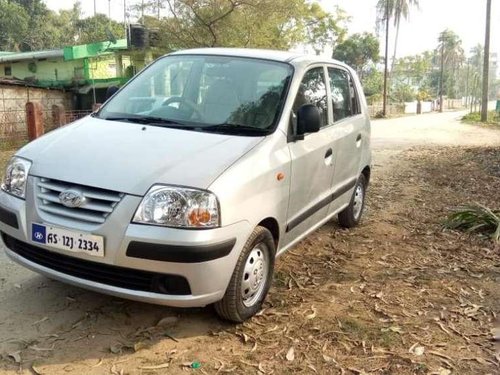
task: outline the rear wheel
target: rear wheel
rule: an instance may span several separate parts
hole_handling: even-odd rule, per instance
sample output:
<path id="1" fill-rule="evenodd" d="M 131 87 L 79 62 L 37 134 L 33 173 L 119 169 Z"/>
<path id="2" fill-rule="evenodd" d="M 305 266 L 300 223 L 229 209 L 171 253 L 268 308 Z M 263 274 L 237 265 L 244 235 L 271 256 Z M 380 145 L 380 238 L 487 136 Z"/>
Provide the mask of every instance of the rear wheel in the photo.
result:
<path id="1" fill-rule="evenodd" d="M 352 196 L 349 205 L 342 211 L 338 215 L 339 224 L 343 227 L 350 228 L 354 227 L 359 224 L 364 209 L 366 192 L 366 184 L 367 184 L 365 176 L 361 174 L 358 179 Z"/>
<path id="2" fill-rule="evenodd" d="M 266 228 L 260 227 L 256 227 L 244 246 L 232 275 L 229 285 L 222 300 L 215 303 L 215 307 L 216 311 L 221 318 L 231 321 L 240 323 L 248 319 L 254 315 L 259 311 L 271 285 L 274 266 L 275 249 L 274 240 L 271 233 Z"/>

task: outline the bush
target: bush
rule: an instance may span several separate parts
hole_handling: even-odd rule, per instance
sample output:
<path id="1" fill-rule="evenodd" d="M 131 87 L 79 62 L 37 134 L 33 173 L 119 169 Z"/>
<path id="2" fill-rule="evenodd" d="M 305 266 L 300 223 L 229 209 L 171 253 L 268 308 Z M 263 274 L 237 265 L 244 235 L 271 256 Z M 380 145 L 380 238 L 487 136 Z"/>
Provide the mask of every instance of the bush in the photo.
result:
<path id="1" fill-rule="evenodd" d="M 475 232 L 482 233 L 486 235 L 496 242 L 500 242 L 500 210 L 493 210 L 481 205 L 477 204 L 472 206 L 466 206 L 458 208 L 451 214 L 448 217 L 444 224 L 445 228 L 459 230 L 464 230 L 468 232 Z"/>

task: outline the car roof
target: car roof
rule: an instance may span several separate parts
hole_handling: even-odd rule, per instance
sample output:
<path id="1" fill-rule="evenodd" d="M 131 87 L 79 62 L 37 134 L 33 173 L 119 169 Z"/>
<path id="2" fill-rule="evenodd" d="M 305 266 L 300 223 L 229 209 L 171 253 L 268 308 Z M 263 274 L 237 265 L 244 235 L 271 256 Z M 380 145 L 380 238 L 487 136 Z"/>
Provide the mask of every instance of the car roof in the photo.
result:
<path id="1" fill-rule="evenodd" d="M 174 52 L 168 55 L 207 55 L 230 56 L 255 58 L 275 61 L 292 63 L 294 65 L 316 63 L 333 63 L 345 66 L 345 64 L 339 61 L 319 56 L 286 51 L 266 49 L 238 48 L 199 48 L 195 49 L 191 49 L 181 50 Z"/>

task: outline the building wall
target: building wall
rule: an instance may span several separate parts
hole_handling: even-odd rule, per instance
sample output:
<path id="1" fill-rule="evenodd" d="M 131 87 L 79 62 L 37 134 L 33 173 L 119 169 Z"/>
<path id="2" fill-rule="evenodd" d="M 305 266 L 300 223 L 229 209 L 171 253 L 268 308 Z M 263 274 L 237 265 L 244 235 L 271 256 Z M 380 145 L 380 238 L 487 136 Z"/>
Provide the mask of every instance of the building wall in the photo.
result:
<path id="1" fill-rule="evenodd" d="M 70 81 L 74 79 L 84 79 L 84 71 L 83 60 L 65 61 L 61 58 L 41 61 L 22 61 L 11 63 L 0 63 L 0 77 L 7 77 L 12 78 L 25 79 L 33 77 L 41 81 Z M 29 71 L 29 66 L 30 62 L 34 62 L 36 65 L 36 72 Z M 4 74 L 6 65 L 11 67 L 11 75 L 7 76 Z"/>
<path id="2" fill-rule="evenodd" d="M 106 79 L 119 77 L 119 70 L 117 66 L 117 60 L 114 55 L 107 55 L 97 58 L 93 58 L 89 59 L 90 78 L 99 79 Z M 125 68 L 130 65 L 130 58 L 127 56 L 122 56 L 122 67 L 121 72 L 125 71 Z"/>
<path id="3" fill-rule="evenodd" d="M 63 90 L 47 89 L 7 85 L 0 85 L 0 139 L 8 134 L 12 134 L 26 131 L 26 123 L 25 106 L 28 101 L 37 101 L 41 103 L 44 111 L 44 118 L 48 121 L 51 117 L 52 106 L 62 104 L 70 111 L 71 105 L 72 94 Z"/>
<path id="4" fill-rule="evenodd" d="M 27 87 L 7 85 L 0 85 L 0 111 L 25 111 L 25 104 L 29 101 L 38 101 L 41 103 L 45 110 L 51 110 L 52 105 L 57 104 L 63 104 L 66 108 L 71 109 L 71 102 L 72 94 L 66 91 L 53 89 L 47 89 Z"/>
<path id="5" fill-rule="evenodd" d="M 40 61 L 22 61 L 10 63 L 0 63 L 0 77 L 15 78 L 23 80 L 28 79 L 35 79 L 39 81 L 45 86 L 60 86 L 62 83 L 67 85 L 74 81 L 93 79 L 106 79 L 118 77 L 117 64 L 114 54 L 110 54 L 101 57 L 66 61 L 62 59 L 55 59 Z M 122 63 L 122 72 L 126 67 L 130 65 L 130 58 L 124 55 Z M 35 62 L 36 66 L 36 72 L 29 71 L 29 66 L 30 62 Z M 5 75 L 5 68 L 10 66 L 11 70 L 11 75 Z M 88 65 L 88 72 L 86 72 L 86 60 Z"/>

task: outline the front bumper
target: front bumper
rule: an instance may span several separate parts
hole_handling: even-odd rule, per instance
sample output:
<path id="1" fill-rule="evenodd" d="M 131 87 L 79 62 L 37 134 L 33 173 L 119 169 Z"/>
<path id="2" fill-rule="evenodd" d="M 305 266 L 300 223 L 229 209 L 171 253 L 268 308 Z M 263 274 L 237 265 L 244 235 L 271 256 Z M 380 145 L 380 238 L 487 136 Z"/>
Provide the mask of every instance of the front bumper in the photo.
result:
<path id="1" fill-rule="evenodd" d="M 96 265 L 100 268 L 118 268 L 113 277 L 134 277 L 135 273 L 154 273 L 155 275 L 178 276 L 187 280 L 189 294 L 169 294 L 168 291 L 159 292 L 157 287 L 152 286 L 150 290 L 139 290 L 134 286 L 128 287 L 126 283 L 111 282 L 86 276 L 77 272 L 70 272 L 34 258 L 25 256 L 7 239 L 6 252 L 11 259 L 34 271 L 55 279 L 88 289 L 120 297 L 157 304 L 179 307 L 201 307 L 220 300 L 224 294 L 241 251 L 251 232 L 250 224 L 244 221 L 220 228 L 205 230 L 196 230 L 169 228 L 137 224 L 131 224 L 130 220 L 142 197 L 125 196 L 112 213 L 103 224 L 96 225 L 50 215 L 37 209 L 33 186 L 35 178 L 29 177 L 26 200 L 22 200 L 0 191 L 0 231 L 4 237 L 12 239 L 21 246 L 26 246 L 57 258 L 69 257 L 76 268 L 92 265 Z M 70 253 L 31 241 L 31 223 L 41 223 L 99 235 L 105 237 L 105 256 L 101 258 L 82 253 Z"/>

